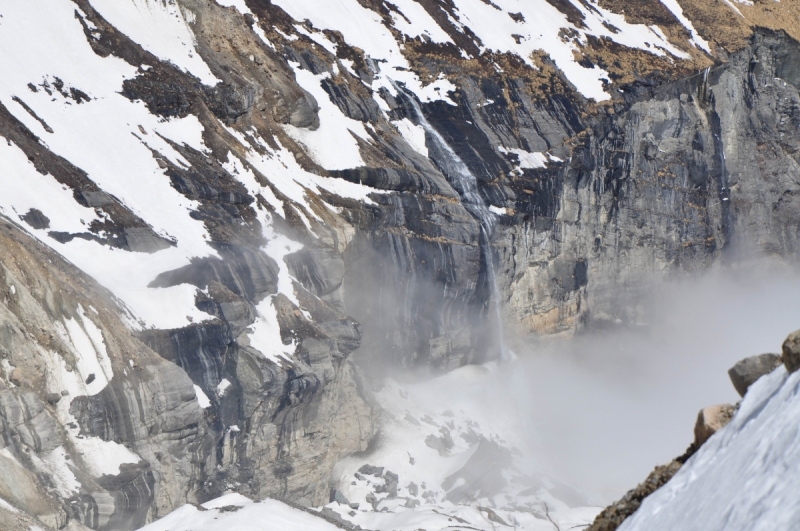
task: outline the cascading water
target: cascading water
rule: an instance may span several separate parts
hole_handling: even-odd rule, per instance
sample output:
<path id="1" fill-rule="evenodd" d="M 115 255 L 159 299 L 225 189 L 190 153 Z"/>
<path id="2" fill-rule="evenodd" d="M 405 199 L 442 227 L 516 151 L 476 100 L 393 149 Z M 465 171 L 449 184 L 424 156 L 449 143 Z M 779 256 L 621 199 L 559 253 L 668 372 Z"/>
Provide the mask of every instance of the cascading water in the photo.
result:
<path id="1" fill-rule="evenodd" d="M 397 92 L 405 95 L 416 120 L 432 141 L 433 146 L 428 146 L 432 159 L 436 160 L 448 180 L 460 195 L 463 206 L 480 222 L 481 230 L 480 246 L 486 265 L 486 271 L 491 294 L 491 305 L 490 318 L 501 361 L 512 361 L 516 356 L 506 345 L 500 307 L 500 297 L 490 244 L 490 239 L 496 224 L 496 215 L 490 211 L 478 191 L 477 180 L 464 162 L 449 145 L 441 135 L 430 123 L 424 115 L 415 97 L 391 79 L 390 82 Z"/>

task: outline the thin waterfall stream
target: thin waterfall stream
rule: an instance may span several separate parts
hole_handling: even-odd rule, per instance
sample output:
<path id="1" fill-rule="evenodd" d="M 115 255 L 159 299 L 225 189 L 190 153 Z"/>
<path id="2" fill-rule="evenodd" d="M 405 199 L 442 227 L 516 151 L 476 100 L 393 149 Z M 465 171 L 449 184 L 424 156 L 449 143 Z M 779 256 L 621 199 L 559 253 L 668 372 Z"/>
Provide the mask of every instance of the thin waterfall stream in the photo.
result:
<path id="1" fill-rule="evenodd" d="M 425 116 L 415 96 L 390 79 L 390 82 L 397 92 L 405 95 L 417 122 L 425 131 L 434 145 L 428 147 L 432 152 L 431 159 L 436 161 L 448 180 L 460 195 L 464 207 L 480 222 L 481 230 L 479 245 L 486 264 L 486 272 L 490 290 L 490 318 L 497 348 L 499 349 L 501 362 L 515 359 L 515 355 L 506 345 L 500 305 L 500 298 L 490 241 L 495 229 L 497 219 L 495 214 L 489 209 L 478 191 L 477 179 L 464 162 L 455 152 L 441 135 L 430 123 Z"/>

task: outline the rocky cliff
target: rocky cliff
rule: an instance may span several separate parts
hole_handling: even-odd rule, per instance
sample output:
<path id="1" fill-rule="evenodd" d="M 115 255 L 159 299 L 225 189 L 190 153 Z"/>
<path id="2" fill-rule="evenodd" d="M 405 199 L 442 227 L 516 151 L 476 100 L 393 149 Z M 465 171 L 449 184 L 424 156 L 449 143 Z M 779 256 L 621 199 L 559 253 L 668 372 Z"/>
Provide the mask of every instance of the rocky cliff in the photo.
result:
<path id="1" fill-rule="evenodd" d="M 584 327 L 636 320 L 636 290 L 651 278 L 663 279 L 750 254 L 796 258 L 800 129 L 798 10 L 791 2 L 532 2 L 473 0 L 334 1 L 264 0 L 47 0 L 39 7 L 18 2 L 1 7 L 0 123 L 3 301 L 1 417 L 6 500 L 49 527 L 135 528 L 187 502 L 203 502 L 230 489 L 255 498 L 270 496 L 310 504 L 328 502 L 330 470 L 342 456 L 365 449 L 376 429 L 368 387 L 351 357 L 370 369 L 376 362 L 442 371 L 507 355 L 504 330 L 517 337 L 571 335 Z"/>

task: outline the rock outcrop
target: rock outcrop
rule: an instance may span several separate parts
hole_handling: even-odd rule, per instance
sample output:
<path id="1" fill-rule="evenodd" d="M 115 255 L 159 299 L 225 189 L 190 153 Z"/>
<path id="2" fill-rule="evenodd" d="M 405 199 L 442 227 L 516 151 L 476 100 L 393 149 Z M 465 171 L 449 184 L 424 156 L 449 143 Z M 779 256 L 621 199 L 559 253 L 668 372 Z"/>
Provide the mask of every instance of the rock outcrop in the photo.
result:
<path id="1" fill-rule="evenodd" d="M 2 292 L 0 342 L 0 426 L 2 430 L 0 497 L 52 529 L 74 522 L 95 529 L 133 529 L 175 508 L 176 501 L 203 501 L 234 487 L 255 497 L 285 497 L 311 504 L 328 500 L 327 476 L 340 455 L 364 449 L 372 434 L 370 409 L 359 396 L 354 371 L 346 357 L 358 344 L 358 329 L 345 320 L 310 327 L 299 343 L 303 356 L 288 367 L 269 362 L 249 347 L 236 345 L 232 336 L 236 321 L 209 323 L 182 330 L 132 333 L 125 323 L 126 312 L 112 296 L 76 268 L 23 233 L 6 219 L 0 225 Z M 299 320 L 287 302 L 282 311 L 286 319 Z M 197 395 L 203 395 L 208 402 L 202 407 Z M 235 302 L 220 304 L 229 309 Z"/>
<path id="2" fill-rule="evenodd" d="M 736 406 L 729 404 L 722 404 L 704 408 L 698 414 L 694 429 L 694 446 L 699 448 L 714 434 L 729 423 L 736 411 Z"/>
<path id="3" fill-rule="evenodd" d="M 739 361 L 728 371 L 730 379 L 740 396 L 744 396 L 750 386 L 763 376 L 771 372 L 781 364 L 781 355 L 766 353 L 756 356 L 752 356 Z"/>
<path id="4" fill-rule="evenodd" d="M 792 373 L 800 369 L 800 330 L 794 332 L 787 337 L 782 346 L 782 353 L 781 360 L 789 372 Z"/>

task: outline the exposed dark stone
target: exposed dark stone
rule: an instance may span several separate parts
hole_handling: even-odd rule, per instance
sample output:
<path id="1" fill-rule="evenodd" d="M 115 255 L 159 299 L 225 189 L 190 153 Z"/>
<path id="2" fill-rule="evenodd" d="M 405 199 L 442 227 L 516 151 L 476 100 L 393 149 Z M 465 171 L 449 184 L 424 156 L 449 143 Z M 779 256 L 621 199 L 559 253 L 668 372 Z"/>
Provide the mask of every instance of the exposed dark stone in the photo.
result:
<path id="1" fill-rule="evenodd" d="M 24 221 L 33 228 L 38 230 L 45 229 L 49 228 L 50 224 L 49 218 L 43 214 L 39 209 L 32 208 L 25 214 L 19 217 Z"/>
<path id="2" fill-rule="evenodd" d="M 384 472 L 384 467 L 378 467 L 366 464 L 359 468 L 358 472 L 365 475 L 370 475 L 378 477 L 382 477 Z"/>
<path id="3" fill-rule="evenodd" d="M 743 397 L 750 386 L 763 376 L 771 372 L 780 365 L 781 361 L 780 355 L 767 353 L 746 358 L 737 362 L 728 372 L 730 378 L 737 392 Z"/>

